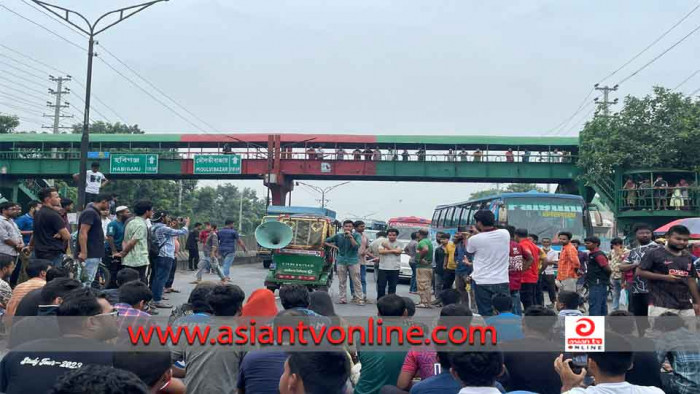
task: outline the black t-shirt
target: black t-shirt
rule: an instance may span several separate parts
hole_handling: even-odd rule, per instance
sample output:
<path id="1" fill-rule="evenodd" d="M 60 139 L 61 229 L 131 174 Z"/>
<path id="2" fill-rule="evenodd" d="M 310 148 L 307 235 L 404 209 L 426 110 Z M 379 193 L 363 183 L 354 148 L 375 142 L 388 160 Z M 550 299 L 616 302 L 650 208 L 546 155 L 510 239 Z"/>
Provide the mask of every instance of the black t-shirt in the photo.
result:
<path id="1" fill-rule="evenodd" d="M 444 266 L 446 255 L 445 250 L 441 247 L 437 247 L 435 250 L 435 272 L 439 274 L 443 272 L 444 270 Z"/>
<path id="2" fill-rule="evenodd" d="M 657 354 L 649 349 L 654 349 L 655 345 L 650 339 L 626 336 L 626 338 L 635 349 L 644 349 L 648 351 L 634 351 L 633 367 L 627 371 L 625 380 L 629 383 L 641 386 L 652 386 L 661 388 L 661 384 L 660 369 L 661 365 L 657 358 Z"/>
<path id="3" fill-rule="evenodd" d="M 516 349 L 521 348 L 534 349 L 542 349 L 542 352 L 525 351 L 521 352 L 514 352 L 510 351 L 504 352 L 504 363 L 508 372 L 507 376 L 500 379 L 508 391 L 520 390 L 536 392 L 542 394 L 559 394 L 561 390 L 561 381 L 559 375 L 554 369 L 554 360 L 562 353 L 552 342 L 537 338 L 525 338 L 505 343 L 503 348 Z"/>
<path id="4" fill-rule="evenodd" d="M 82 226 L 83 224 L 91 226 L 88 232 L 87 247 L 87 258 L 103 258 L 105 255 L 104 232 L 102 228 L 102 221 L 100 213 L 92 204 L 89 204 L 87 208 L 81 213 L 79 220 L 79 226 Z M 80 242 L 78 242 L 78 253 L 83 252 L 80 249 Z"/>
<path id="5" fill-rule="evenodd" d="M 39 288 L 31 291 L 24 296 L 20 302 L 15 312 L 15 316 L 37 316 L 39 305 L 43 305 L 43 301 L 41 295 L 43 288 Z"/>
<path id="6" fill-rule="evenodd" d="M 685 278 L 696 278 L 696 272 L 692 261 L 692 257 L 686 250 L 679 256 L 673 255 L 664 247 L 647 252 L 644 256 L 640 264 L 640 268 L 655 273 L 665 275 L 671 274 L 677 276 Z M 650 305 L 672 309 L 692 309 L 691 296 L 687 281 L 675 282 L 674 283 L 661 280 L 648 280 L 650 289 Z"/>
<path id="7" fill-rule="evenodd" d="M 186 242 L 186 246 L 188 250 L 197 250 L 198 248 L 198 241 L 200 232 L 196 230 L 189 231 L 189 235 Z"/>
<path id="8" fill-rule="evenodd" d="M 44 205 L 34 216 L 34 227 L 33 231 L 34 243 L 34 248 L 37 258 L 46 259 L 52 259 L 65 251 L 66 247 L 65 243 L 61 239 L 53 238 L 59 231 L 65 228 L 65 223 L 59 213 L 55 210 Z"/>
<path id="9" fill-rule="evenodd" d="M 58 377 L 69 371 L 79 368 L 85 365 L 102 365 L 111 366 L 113 356 L 111 350 L 103 343 L 91 339 L 80 337 L 58 337 L 60 338 L 42 339 L 26 343 L 9 352 L 0 363 L 0 391 L 7 394 L 46 393 L 54 386 Z M 67 349 L 64 351 L 39 351 L 35 349 Z M 68 349 L 85 349 L 87 348 L 94 349 L 90 351 L 68 351 Z"/>
<path id="10" fill-rule="evenodd" d="M 53 307 L 53 314 L 48 315 L 26 316 L 19 319 L 13 319 L 8 342 L 7 348 L 12 349 L 29 342 L 37 340 L 38 338 L 45 339 L 56 338 L 61 336 L 55 312 L 58 307 Z M 48 307 L 45 313 L 49 313 L 52 311 Z"/>

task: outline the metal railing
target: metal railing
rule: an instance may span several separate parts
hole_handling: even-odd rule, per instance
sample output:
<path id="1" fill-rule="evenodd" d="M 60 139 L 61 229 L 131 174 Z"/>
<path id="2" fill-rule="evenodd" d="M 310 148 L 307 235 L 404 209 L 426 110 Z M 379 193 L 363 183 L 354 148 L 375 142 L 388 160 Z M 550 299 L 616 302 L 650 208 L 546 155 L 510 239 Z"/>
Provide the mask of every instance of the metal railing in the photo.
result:
<path id="1" fill-rule="evenodd" d="M 530 154 L 523 152 L 512 152 L 514 154 L 485 152 L 461 152 L 447 153 L 415 152 L 411 153 L 383 151 L 370 153 L 302 152 L 291 152 L 281 151 L 281 160 L 328 161 L 418 162 L 498 162 L 505 163 L 509 162 L 532 163 L 555 163 L 572 164 L 577 159 L 576 155 L 553 152 L 534 152 Z M 189 151 L 168 149 L 164 150 L 152 149 L 137 150 L 110 150 L 108 154 L 141 154 L 145 153 L 158 154 L 160 159 L 171 159 L 178 160 L 193 159 L 198 155 L 210 155 L 233 154 L 240 155 L 243 160 L 268 160 L 267 151 L 245 150 L 219 151 Z M 0 160 L 77 160 L 81 157 L 79 150 L 66 150 L 56 149 L 51 151 L 22 150 L 14 151 L 0 151 Z"/>
<path id="2" fill-rule="evenodd" d="M 633 189 L 617 189 L 618 206 L 622 210 L 650 211 L 667 210 L 690 211 L 696 211 L 700 210 L 700 187 L 694 186 L 679 186 L 663 188 L 644 187 Z"/>

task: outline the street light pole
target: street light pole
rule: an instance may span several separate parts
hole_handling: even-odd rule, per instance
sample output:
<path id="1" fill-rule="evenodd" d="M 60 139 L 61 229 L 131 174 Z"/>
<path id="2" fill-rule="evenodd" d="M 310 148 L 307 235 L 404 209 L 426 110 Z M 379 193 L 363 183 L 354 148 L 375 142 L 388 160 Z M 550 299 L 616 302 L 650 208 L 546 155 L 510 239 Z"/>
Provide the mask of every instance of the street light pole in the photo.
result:
<path id="1" fill-rule="evenodd" d="M 321 208 L 325 208 L 326 198 L 325 199 L 326 194 L 335 189 L 339 187 L 347 184 L 351 182 L 350 181 L 344 182 L 325 188 L 320 188 L 320 187 L 309 184 L 302 182 L 298 181 L 295 183 L 300 184 L 306 186 L 321 194 Z"/>
<path id="2" fill-rule="evenodd" d="M 84 115 L 81 141 L 80 148 L 80 159 L 78 193 L 78 205 L 81 210 L 85 205 L 85 193 L 87 170 L 87 155 L 89 147 L 90 100 L 91 96 L 92 69 L 94 52 L 95 36 L 104 31 L 141 11 L 157 3 L 169 0 L 157 0 L 122 8 L 108 12 L 96 19 L 94 23 L 90 23 L 88 19 L 78 12 L 62 7 L 38 0 L 31 0 L 35 3 L 63 20 L 85 34 L 89 37 L 86 87 Z M 118 13 L 118 19 L 104 27 L 96 30 L 98 23 L 107 17 Z M 87 30 L 82 26 L 70 20 L 70 15 L 74 15 L 84 21 L 87 26 Z"/>

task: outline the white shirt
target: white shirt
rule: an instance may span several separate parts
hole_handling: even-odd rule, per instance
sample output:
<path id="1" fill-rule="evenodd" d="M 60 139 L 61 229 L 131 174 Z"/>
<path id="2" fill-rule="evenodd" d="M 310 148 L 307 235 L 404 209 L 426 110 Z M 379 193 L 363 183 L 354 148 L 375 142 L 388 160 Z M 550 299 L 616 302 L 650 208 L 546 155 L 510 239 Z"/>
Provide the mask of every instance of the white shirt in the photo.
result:
<path id="1" fill-rule="evenodd" d="M 553 265 L 558 263 L 559 257 L 559 252 L 556 251 L 552 249 L 550 249 L 547 253 L 547 257 L 546 257 L 548 261 L 554 262 L 554 264 L 549 265 L 545 268 L 544 273 L 544 274 L 549 275 L 554 275 L 555 273 L 555 266 Z"/>
<path id="2" fill-rule="evenodd" d="M 656 387 L 646 386 L 641 386 L 633 385 L 627 382 L 622 382 L 618 383 L 604 383 L 586 388 L 574 388 L 564 393 L 581 394 L 585 393 L 588 394 L 663 394 L 664 392 L 660 389 Z"/>
<path id="3" fill-rule="evenodd" d="M 20 231 L 18 227 L 14 221 L 5 217 L 0 215 L 0 254 L 3 254 L 13 256 L 17 256 L 18 252 L 15 248 L 5 243 L 6 240 L 11 240 L 18 244 L 22 242 L 22 236 Z"/>
<path id="4" fill-rule="evenodd" d="M 102 218 L 102 226 L 103 232 L 106 238 L 107 232 L 107 228 L 110 222 L 112 221 L 108 218 Z"/>
<path id="5" fill-rule="evenodd" d="M 379 269 L 384 270 L 394 270 L 398 271 L 401 267 L 401 255 L 391 254 L 379 254 Z M 378 250 L 382 250 L 395 249 L 400 248 L 400 244 L 397 240 L 393 243 L 389 242 L 388 239 L 385 239 L 385 244 L 389 246 L 389 248 L 386 248 L 380 245 Z"/>
<path id="6" fill-rule="evenodd" d="M 472 236 L 468 239 L 467 248 L 467 253 L 474 253 L 473 272 L 471 276 L 476 283 L 480 285 L 509 283 L 508 270 L 510 246 L 510 235 L 508 231 L 504 229 L 498 229 L 491 231 L 483 232 Z"/>
<path id="7" fill-rule="evenodd" d="M 494 387 L 481 386 L 479 387 L 464 387 L 460 390 L 458 394 L 499 394 L 501 393 L 498 389 Z"/>
<path id="8" fill-rule="evenodd" d="M 86 193 L 95 194 L 99 194 L 100 189 L 104 180 L 106 180 L 105 176 L 100 172 L 95 172 L 88 170 L 86 178 L 86 190 L 85 188 Z"/>

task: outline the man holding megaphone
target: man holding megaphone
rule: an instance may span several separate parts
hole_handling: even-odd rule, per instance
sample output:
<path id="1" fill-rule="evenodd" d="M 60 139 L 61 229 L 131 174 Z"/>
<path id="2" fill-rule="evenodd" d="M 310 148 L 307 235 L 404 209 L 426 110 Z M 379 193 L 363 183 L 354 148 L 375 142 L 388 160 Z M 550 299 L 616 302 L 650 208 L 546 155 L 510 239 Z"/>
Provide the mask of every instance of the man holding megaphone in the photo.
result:
<path id="1" fill-rule="evenodd" d="M 353 282 L 353 297 L 352 302 L 358 305 L 365 305 L 360 276 L 360 267 L 358 253 L 361 241 L 361 236 L 357 233 L 353 233 L 354 223 L 351 219 L 343 222 L 343 231 L 333 236 L 329 237 L 325 240 L 325 245 L 336 250 L 337 249 L 336 266 L 339 282 L 340 304 L 347 304 L 347 281 L 348 273 L 350 274 L 350 278 Z"/>

